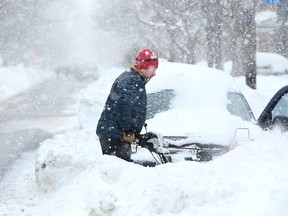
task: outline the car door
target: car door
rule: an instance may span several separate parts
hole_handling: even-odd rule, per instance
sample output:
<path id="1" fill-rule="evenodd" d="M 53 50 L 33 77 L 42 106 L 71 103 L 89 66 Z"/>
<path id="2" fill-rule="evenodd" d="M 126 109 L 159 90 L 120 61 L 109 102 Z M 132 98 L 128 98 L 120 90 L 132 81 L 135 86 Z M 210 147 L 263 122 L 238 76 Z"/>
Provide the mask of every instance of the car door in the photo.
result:
<path id="1" fill-rule="evenodd" d="M 259 117 L 257 121 L 260 127 L 265 130 L 269 130 L 274 128 L 276 126 L 280 127 L 283 131 L 288 131 L 288 85 L 283 87 L 282 87 L 272 98 L 267 105 Z"/>

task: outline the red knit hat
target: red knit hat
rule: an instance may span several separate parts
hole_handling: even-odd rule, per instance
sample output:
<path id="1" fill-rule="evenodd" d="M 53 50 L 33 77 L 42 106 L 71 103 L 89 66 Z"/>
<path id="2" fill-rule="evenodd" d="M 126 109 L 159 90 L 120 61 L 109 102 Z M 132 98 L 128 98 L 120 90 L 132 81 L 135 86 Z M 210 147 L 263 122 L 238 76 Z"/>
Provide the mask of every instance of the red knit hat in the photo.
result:
<path id="1" fill-rule="evenodd" d="M 134 67 L 140 70 L 140 69 L 144 69 L 145 70 L 149 68 L 150 67 L 158 68 L 158 59 L 151 50 L 147 49 L 142 49 L 139 53 L 137 57 L 135 62 Z"/>

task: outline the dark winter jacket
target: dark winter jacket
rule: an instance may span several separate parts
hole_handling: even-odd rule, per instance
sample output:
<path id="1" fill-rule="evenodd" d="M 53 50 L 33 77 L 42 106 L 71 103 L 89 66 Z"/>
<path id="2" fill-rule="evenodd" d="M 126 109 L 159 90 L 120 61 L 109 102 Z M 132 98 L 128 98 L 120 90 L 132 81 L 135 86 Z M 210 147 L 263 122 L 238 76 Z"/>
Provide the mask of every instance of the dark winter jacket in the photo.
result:
<path id="1" fill-rule="evenodd" d="M 137 73 L 132 67 L 130 71 L 126 71 L 119 76 L 115 81 L 112 86 L 110 93 L 105 104 L 105 106 L 97 125 L 96 133 L 98 137 L 122 137 L 123 130 L 126 134 L 131 134 L 133 131 L 135 135 L 139 135 L 141 131 L 146 119 L 146 114 L 147 98 L 145 86 L 147 80 L 138 73 Z"/>

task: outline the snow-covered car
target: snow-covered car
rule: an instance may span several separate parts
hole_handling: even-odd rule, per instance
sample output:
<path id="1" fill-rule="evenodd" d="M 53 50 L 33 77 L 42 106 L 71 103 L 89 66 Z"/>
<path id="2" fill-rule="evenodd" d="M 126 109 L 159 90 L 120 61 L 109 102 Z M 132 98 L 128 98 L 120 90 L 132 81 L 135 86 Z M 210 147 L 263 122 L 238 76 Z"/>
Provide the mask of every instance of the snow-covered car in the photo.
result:
<path id="1" fill-rule="evenodd" d="M 247 142 L 251 142 L 265 130 L 279 126 L 284 130 L 288 129 L 288 86 L 284 87 L 274 96 L 258 119 L 256 120 L 250 107 L 233 78 L 225 72 L 209 68 L 198 67 L 191 65 L 165 62 L 161 62 L 160 67 L 157 72 L 157 77 L 152 81 L 148 85 L 149 92 L 148 97 L 148 117 L 147 124 L 148 131 L 157 131 L 156 135 L 162 140 L 160 152 L 160 163 L 169 161 L 190 160 L 202 161 L 211 160 L 213 156 L 220 155 L 235 147 L 235 145 Z M 135 150 L 138 154 L 133 155 L 135 160 L 144 160 L 146 156 L 142 158 L 141 150 L 136 146 Z M 169 159 L 161 158 L 162 153 L 169 155 Z M 156 146 L 154 152 L 158 151 Z M 154 148 L 150 147 L 150 151 Z"/>
<path id="2" fill-rule="evenodd" d="M 288 72 L 288 59 L 281 55 L 276 53 L 259 52 L 258 51 L 256 55 L 257 69 L 257 74 L 264 75 L 280 75 L 287 74 Z"/>
<path id="3" fill-rule="evenodd" d="M 55 68 L 55 71 L 59 79 L 60 78 L 64 78 L 73 77 L 80 81 L 93 81 L 98 79 L 98 68 L 95 66 L 90 66 L 78 64 L 74 64 L 76 65 L 61 65 Z"/>

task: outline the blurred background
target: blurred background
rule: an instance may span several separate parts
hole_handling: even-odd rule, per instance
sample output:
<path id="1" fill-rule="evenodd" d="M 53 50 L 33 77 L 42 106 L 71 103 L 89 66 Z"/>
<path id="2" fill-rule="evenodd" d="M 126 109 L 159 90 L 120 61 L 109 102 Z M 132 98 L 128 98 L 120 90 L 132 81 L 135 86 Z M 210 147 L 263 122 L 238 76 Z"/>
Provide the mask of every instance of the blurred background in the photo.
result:
<path id="1" fill-rule="evenodd" d="M 287 35 L 288 5 L 287 1 L 259 0 L 159 0 L 155 1 L 143 0 L 136 1 L 130 0 L 123 1 L 113 0 L 106 2 L 94 0 L 49 0 L 20 0 L 16 2 L 9 0 L 0 0 L 0 57 L 2 66 L 17 65 L 36 65 L 44 68 L 55 69 L 69 66 L 84 67 L 94 67 L 102 64 L 126 66 L 130 65 L 139 49 L 148 47 L 155 51 L 158 56 L 172 62 L 190 63 L 194 64 L 201 61 L 206 61 L 208 66 L 223 70 L 225 62 L 231 61 L 234 65 L 230 73 L 234 76 L 246 75 L 248 87 L 256 88 L 256 52 L 276 53 L 287 58 Z"/>

